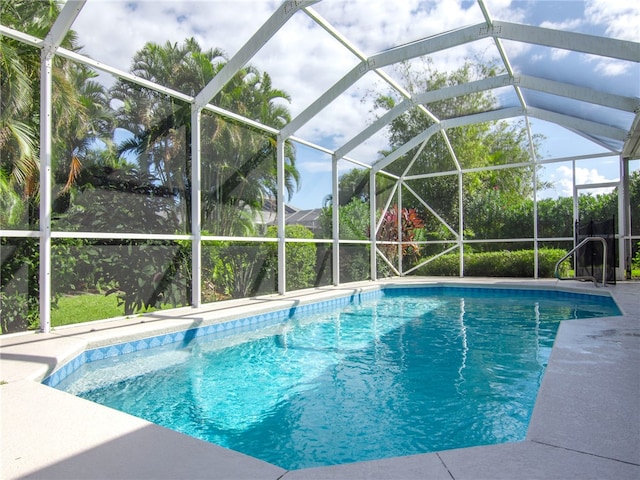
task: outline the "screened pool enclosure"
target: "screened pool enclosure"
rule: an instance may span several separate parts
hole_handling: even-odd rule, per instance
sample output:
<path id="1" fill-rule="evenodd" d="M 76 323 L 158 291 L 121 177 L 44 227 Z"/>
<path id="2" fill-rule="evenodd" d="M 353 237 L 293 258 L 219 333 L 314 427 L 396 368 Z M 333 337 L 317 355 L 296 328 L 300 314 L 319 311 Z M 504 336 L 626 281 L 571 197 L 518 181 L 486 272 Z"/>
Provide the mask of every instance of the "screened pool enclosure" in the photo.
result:
<path id="1" fill-rule="evenodd" d="M 613 221 L 615 251 L 614 279 L 629 278 L 639 266 L 640 218 L 640 78 L 639 7 L 626 2 L 582 1 L 495 2 L 491 1 L 232 1 L 6 0 L 1 3 L 2 101 L 0 140 L 2 273 L 0 297 L 2 334 L 36 327 L 49 332 L 65 298 L 107 299 L 111 302 L 91 318 L 102 318 L 253 296 L 404 275 L 506 276 L 551 277 L 556 262 L 576 246 L 576 222 Z M 574 275 L 571 261 L 563 265 L 565 275 Z"/>

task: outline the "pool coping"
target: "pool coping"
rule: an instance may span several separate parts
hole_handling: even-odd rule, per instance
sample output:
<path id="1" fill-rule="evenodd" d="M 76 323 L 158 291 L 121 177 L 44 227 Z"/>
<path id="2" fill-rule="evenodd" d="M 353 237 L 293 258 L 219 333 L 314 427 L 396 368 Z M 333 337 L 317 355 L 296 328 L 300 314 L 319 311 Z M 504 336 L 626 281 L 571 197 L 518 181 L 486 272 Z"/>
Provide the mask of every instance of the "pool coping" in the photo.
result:
<path id="1" fill-rule="evenodd" d="M 198 309 L 188 308 L 59 328 L 49 334 L 6 335 L 0 338 L 0 379 L 9 383 L 0 387 L 2 403 L 2 478 L 48 477 L 117 478 L 280 478 L 285 479 L 330 478 L 543 478 L 636 478 L 640 476 L 640 374 L 640 283 L 625 282 L 599 289 L 589 284 L 551 280 L 409 278 L 380 282 L 368 282 L 306 290 L 287 296 L 269 296 L 241 301 L 220 302 Z M 145 337 L 228 321 L 275 310 L 374 291 L 383 286 L 420 284 L 505 288 L 556 289 L 579 293 L 612 295 L 623 316 L 562 322 L 537 401 L 525 442 L 454 450 L 328 467 L 288 471 L 232 451 L 173 432 L 128 415 L 83 400 L 37 383 L 85 350 L 119 342 L 119 340 Z M 136 455 L 113 461 L 116 452 L 126 452 L 129 443 L 150 456 Z M 194 450 L 207 453 L 186 463 L 179 453 Z M 81 426 L 83 418 L 93 426 L 90 434 Z"/>

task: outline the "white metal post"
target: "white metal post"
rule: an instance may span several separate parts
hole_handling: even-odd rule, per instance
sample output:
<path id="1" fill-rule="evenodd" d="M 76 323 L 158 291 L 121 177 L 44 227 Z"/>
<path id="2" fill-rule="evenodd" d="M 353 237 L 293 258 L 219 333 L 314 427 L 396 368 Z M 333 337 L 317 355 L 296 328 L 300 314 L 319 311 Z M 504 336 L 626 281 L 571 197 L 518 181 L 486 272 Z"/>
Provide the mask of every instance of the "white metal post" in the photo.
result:
<path id="1" fill-rule="evenodd" d="M 537 177 L 536 166 L 537 164 L 534 160 L 533 191 L 533 218 L 534 226 L 533 230 L 534 238 L 534 279 L 537 279 L 539 276 L 539 243 L 538 239 L 539 235 L 538 230 L 538 209 L 537 190 L 538 186 Z"/>
<path id="2" fill-rule="evenodd" d="M 191 203 L 192 264 L 192 288 L 191 303 L 193 307 L 200 307 L 202 302 L 201 287 L 202 274 L 201 211 L 201 109 L 192 104 L 191 111 Z"/>
<path id="3" fill-rule="evenodd" d="M 370 172 L 370 179 L 369 183 L 370 191 L 369 195 L 370 203 L 370 228 L 369 226 L 371 247 L 370 248 L 370 258 L 371 278 L 373 281 L 377 281 L 377 261 L 376 238 L 376 174 L 372 169 Z"/>
<path id="4" fill-rule="evenodd" d="M 40 78 L 40 160 L 39 251 L 39 311 L 41 332 L 50 333 L 51 325 L 51 218 L 52 196 L 52 94 L 53 61 L 56 50 L 60 45 L 73 22 L 87 0 L 70 0 L 65 3 L 45 39 L 41 53 Z"/>
<path id="5" fill-rule="evenodd" d="M 573 207 L 573 222 L 572 226 L 573 238 L 573 245 L 572 249 L 576 247 L 577 242 L 576 241 L 577 235 L 576 224 L 579 220 L 579 206 L 578 191 L 576 185 L 576 161 L 574 158 L 572 161 L 572 185 Z M 577 257 L 575 254 L 573 257 L 573 267 L 577 275 Z"/>
<path id="6" fill-rule="evenodd" d="M 458 240 L 460 260 L 459 265 L 459 276 L 464 278 L 464 206 L 463 179 L 463 175 L 461 171 L 459 171 L 458 174 L 459 218 L 459 227 Z"/>
<path id="7" fill-rule="evenodd" d="M 576 168 L 576 161 L 574 158 L 572 161 L 572 185 L 573 207 L 573 229 L 572 227 L 573 235 L 573 246 L 575 249 L 576 243 L 575 241 L 577 232 L 576 231 L 576 222 L 579 221 L 579 205 L 578 190 L 576 184 L 576 176 L 575 172 Z"/>
<path id="8" fill-rule="evenodd" d="M 339 236 L 339 205 L 340 201 L 339 196 L 338 167 L 338 158 L 333 154 L 332 161 L 332 221 L 333 253 L 332 257 L 333 285 L 338 286 L 340 283 L 340 265 Z"/>
<path id="9" fill-rule="evenodd" d="M 277 137 L 277 223 L 278 245 L 278 293 L 282 294 L 286 294 L 286 256 L 285 233 L 285 210 L 284 206 L 285 190 L 285 141 L 279 134 Z"/>
<path id="10" fill-rule="evenodd" d="M 526 129 L 528 138 L 530 158 L 533 165 L 533 215 L 534 255 L 534 279 L 539 278 L 539 265 L 538 218 L 537 187 L 538 189 L 537 174 L 537 152 L 535 151 L 533 137 L 531 133 L 531 128 L 528 116 L 525 116 Z"/>
<path id="11" fill-rule="evenodd" d="M 402 206 L 403 204 L 402 199 L 403 181 L 399 179 L 398 194 L 398 200 L 396 208 L 397 222 L 396 226 L 397 230 L 398 246 L 397 244 L 398 261 L 397 265 L 401 278 L 403 275 L 403 254 L 402 256 L 403 249 L 402 240 L 403 242 L 402 233 Z"/>
<path id="12" fill-rule="evenodd" d="M 620 180 L 618 190 L 618 220 L 619 244 L 618 251 L 620 252 L 618 265 L 616 265 L 616 272 L 618 272 L 616 279 L 621 280 L 628 276 L 631 280 L 631 257 L 632 253 L 631 230 L 631 217 L 630 219 L 631 209 L 629 191 L 629 161 L 620 156 Z"/>
<path id="13" fill-rule="evenodd" d="M 39 303 L 40 327 L 42 332 L 49 333 L 51 328 L 51 218 L 52 193 L 51 176 L 52 152 L 52 73 L 54 50 L 51 46 L 42 49 L 41 71 L 40 106 L 40 209 L 39 230 L 40 234 L 39 243 Z"/>

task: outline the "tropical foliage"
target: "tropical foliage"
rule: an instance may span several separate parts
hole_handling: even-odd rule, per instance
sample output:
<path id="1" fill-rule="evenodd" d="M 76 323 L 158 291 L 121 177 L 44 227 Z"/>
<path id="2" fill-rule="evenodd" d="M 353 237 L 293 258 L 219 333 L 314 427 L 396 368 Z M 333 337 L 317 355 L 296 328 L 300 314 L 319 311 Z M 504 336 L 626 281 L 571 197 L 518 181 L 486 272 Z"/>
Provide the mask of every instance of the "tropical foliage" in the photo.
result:
<path id="1" fill-rule="evenodd" d="M 0 112 L 0 147 L 2 164 L 0 170 L 0 189 L 7 195 L 2 207 L 9 207 L 10 215 L 2 216 L 0 226 L 15 228 L 37 228 L 38 216 L 39 171 L 40 67 L 40 50 L 4 36 L 0 45 L 0 66 L 2 70 L 0 98 L 2 105 Z M 98 75 L 86 67 L 57 56 L 53 60 L 52 115 L 52 172 L 58 189 L 57 194 L 64 196 L 71 187 L 94 138 L 108 141 L 110 119 L 110 111 L 105 89 L 93 80 Z M 58 1 L 50 0 L 34 2 L 30 0 L 16 0 L 11 2 L 2 2 L 0 13 L 4 25 L 16 28 L 43 39 L 59 13 Z M 71 30 L 60 45 L 71 50 L 79 50 L 75 33 Z M 15 196 L 21 197 L 24 207 L 21 212 L 15 212 Z M 60 203 L 59 198 L 54 207 Z"/>
<path id="2" fill-rule="evenodd" d="M 315 243 L 297 242 L 291 242 L 286 244 L 286 267 L 285 271 L 286 285 L 288 290 L 293 290 L 311 287 L 315 285 L 316 271 L 315 267 L 317 249 Z M 277 243 L 270 243 L 265 245 L 268 250 L 268 261 L 266 265 L 265 277 L 274 277 L 276 284 L 278 280 L 277 269 Z M 285 225 L 285 235 L 287 238 L 304 239 L 311 239 L 314 237 L 312 231 L 301 225 Z M 267 231 L 266 236 L 274 238 L 278 235 L 276 226 L 270 226 Z"/>
<path id="3" fill-rule="evenodd" d="M 457 164 L 466 169 L 513 164 L 529 161 L 529 145 L 526 130 L 523 125 L 504 122 L 493 122 L 448 129 L 445 136 L 436 133 L 424 146 L 419 146 L 387 167 L 395 175 L 426 174 L 440 172 L 450 172 L 450 174 L 407 180 L 406 184 L 419 197 L 425 200 L 442 219 L 452 226 L 457 226 L 459 219 Z M 402 65 L 400 74 L 405 88 L 410 92 L 426 92 L 461 84 L 496 75 L 495 66 L 469 63 L 449 74 L 435 71 L 431 62 L 425 61 L 418 67 Z M 470 198 L 496 188 L 513 196 L 529 198 L 533 194 L 532 179 L 535 172 L 530 168 L 521 168 L 516 176 L 511 169 L 479 171 L 465 175 L 464 198 Z M 436 118 L 445 119 L 471 112 L 489 111 L 495 108 L 496 100 L 487 92 L 479 92 L 424 105 Z M 434 125 L 434 119 L 422 110 L 414 107 L 392 121 L 389 127 L 389 144 L 393 151 Z M 378 97 L 376 104 L 382 112 L 395 107 L 396 101 L 391 95 Z M 438 231 L 440 220 L 432 214 L 423 219 L 428 231 Z M 404 201 L 406 207 L 417 207 L 417 201 L 410 194 Z M 541 138 L 533 137 L 535 149 Z"/>
<path id="4" fill-rule="evenodd" d="M 53 304 L 62 293 L 91 291 L 115 296 L 123 313 L 188 304 L 191 296 L 191 243 L 187 240 L 161 240 L 144 236 L 192 233 L 192 104 L 124 79 L 103 80 L 93 69 L 60 56 L 53 57 L 52 118 L 52 227 L 56 232 L 81 232 L 85 238 L 55 238 L 52 242 Z M 537 148 L 540 137 L 530 142 L 522 125 L 501 122 L 448 130 L 387 167 L 394 174 L 452 172 L 444 175 L 405 179 L 399 189 L 395 179 L 380 175 L 376 177 L 377 233 L 383 254 L 392 265 L 425 259 L 443 247 L 428 240 L 452 240 L 452 233 L 443 224 L 459 227 L 459 207 L 463 207 L 465 240 L 525 238 L 533 236 L 533 168 L 480 170 L 484 167 L 506 166 L 527 161 L 530 147 Z M 276 241 L 256 242 L 254 237 L 263 236 L 274 239 L 276 230 L 261 218 L 278 197 L 275 136 L 209 110 L 201 112 L 201 234 L 237 238 L 202 242 L 203 301 L 276 292 L 278 251 Z M 10 230 L 39 230 L 40 49 L 5 36 L 0 43 L 0 228 Z M 191 37 L 182 42 L 148 43 L 132 58 L 130 71 L 136 76 L 193 97 L 228 63 L 224 51 L 203 48 Z M 38 326 L 39 274 L 39 246 L 36 238 L 0 238 L 2 259 L 0 275 L 0 329 L 4 333 Z M 247 64 L 211 100 L 212 104 L 278 130 L 289 122 L 288 94 L 274 86 L 269 74 Z M 326 238 L 331 238 L 333 208 L 338 209 L 340 239 L 363 241 L 371 237 L 369 171 L 356 169 L 341 176 L 337 200 L 328 197 L 320 221 Z M 288 290 L 330 283 L 332 246 L 303 242 L 286 243 Z M 0 2 L 1 24 L 44 39 L 60 11 L 58 0 L 14 0 Z M 496 75 L 493 65 L 468 64 L 451 74 L 438 73 L 428 61 L 420 72 L 403 65 L 404 84 L 409 92 L 429 91 Z M 537 202 L 539 237 L 572 237 L 573 200 L 561 197 Z M 366 280 L 370 275 L 370 244 L 340 244 L 340 281 Z M 389 146 L 393 150 L 434 124 L 433 117 L 414 107 L 393 121 L 389 130 Z M 495 100 L 484 92 L 425 105 L 439 119 L 495 108 Z M 581 218 L 607 218 L 617 213 L 617 191 L 603 195 L 579 197 Z M 300 183 L 293 144 L 285 143 L 285 194 L 290 197 Z M 632 218 L 640 219 L 640 172 L 633 173 L 630 187 Z M 514 253 L 507 256 L 516 271 L 530 276 L 528 254 Z M 287 238 L 313 239 L 310 231 L 300 226 L 286 226 Z M 505 248 L 506 243 L 475 244 L 465 249 L 466 254 Z M 463 175 L 464 204 L 459 206 L 457 164 L 474 172 Z M 74 31 L 70 31 L 61 43 L 67 50 L 82 52 Z M 392 109 L 398 99 L 390 95 L 375 99 L 380 112 Z M 379 275 L 392 274 L 388 263 L 378 261 Z M 476 262 L 482 272 L 496 258 Z M 632 231 L 637 236 L 640 226 L 636 222 Z M 393 243 L 403 239 L 401 250 Z M 418 196 L 434 210 L 426 209 Z"/>
<path id="5" fill-rule="evenodd" d="M 424 228 L 424 223 L 418 212 L 415 208 L 403 208 L 399 210 L 397 205 L 393 205 L 384 212 L 376 237 L 378 241 L 385 242 L 394 242 L 397 244 L 381 243 L 379 247 L 388 260 L 392 260 L 397 258 L 400 253 L 403 257 L 420 255 L 420 246 L 414 242 L 419 234 L 419 231 Z M 401 242 L 399 249 L 397 242 Z"/>
<path id="6" fill-rule="evenodd" d="M 191 232 L 191 104 L 125 80 L 118 80 L 107 89 L 94 70 L 56 55 L 53 70 L 52 125 L 53 228 L 57 230 L 104 233 L 177 234 Z M 117 295 L 125 314 L 164 304 L 182 305 L 190 300 L 190 244 L 180 241 L 141 240 L 133 239 L 61 240 L 54 243 L 52 260 L 57 278 L 56 294 L 81 288 L 98 288 Z M 202 226 L 214 235 L 258 235 L 262 233 L 258 219 L 266 202 L 277 197 L 276 141 L 273 137 L 213 113 L 202 113 Z M 0 136 L 0 227 L 11 229 L 38 229 L 39 206 L 40 50 L 6 37 L 0 44 L 1 87 Z M 225 53 L 217 49 L 203 50 L 192 37 L 181 43 L 147 44 L 132 58 L 131 74 L 194 97 L 227 63 Z M 37 242 L 3 240 L 2 303 L 3 319 L 13 319 L 14 327 L 3 325 L 3 332 L 37 323 L 38 273 Z M 268 74 L 249 65 L 241 69 L 210 102 L 261 123 L 279 128 L 290 120 L 287 93 L 274 87 Z M 57 0 L 1 2 L 2 24 L 44 39 L 60 11 Z M 299 179 L 292 145 L 285 144 L 285 185 L 289 196 L 296 190 Z M 74 31 L 69 32 L 61 45 L 70 50 L 81 51 Z M 239 279 L 242 265 L 236 265 L 235 279 Z"/>

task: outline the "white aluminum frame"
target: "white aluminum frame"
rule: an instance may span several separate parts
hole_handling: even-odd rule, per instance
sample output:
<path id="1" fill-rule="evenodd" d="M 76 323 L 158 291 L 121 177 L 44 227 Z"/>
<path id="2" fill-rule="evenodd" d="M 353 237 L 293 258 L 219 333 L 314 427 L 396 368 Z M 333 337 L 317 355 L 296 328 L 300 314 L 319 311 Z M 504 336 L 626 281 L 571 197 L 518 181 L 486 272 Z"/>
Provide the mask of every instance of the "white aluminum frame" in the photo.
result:
<path id="1" fill-rule="evenodd" d="M 0 24 L 0 34 L 41 49 L 40 198 L 40 227 L 38 231 L 2 230 L 2 237 L 38 238 L 40 253 L 40 310 L 41 330 L 50 332 L 51 290 L 51 239 L 56 238 L 186 239 L 192 240 L 192 306 L 201 306 L 201 265 L 202 241 L 218 239 L 263 242 L 278 241 L 278 293 L 286 293 L 286 243 L 298 241 L 333 244 L 333 285 L 339 285 L 340 244 L 370 244 L 371 279 L 377 279 L 377 242 L 376 235 L 380 222 L 376 225 L 376 178 L 379 173 L 396 179 L 399 211 L 402 204 L 402 187 L 406 188 L 454 234 L 456 245 L 447 250 L 460 249 L 460 276 L 464 276 L 463 245 L 481 241 L 463 239 L 464 220 L 462 179 L 464 174 L 481 169 L 465 169 L 461 167 L 447 137 L 447 129 L 478 123 L 524 117 L 529 138 L 531 163 L 489 167 L 495 169 L 532 166 L 571 161 L 575 170 L 575 161 L 606 156 L 600 154 L 554 159 L 539 159 L 533 148 L 529 119 L 536 118 L 560 125 L 605 148 L 620 159 L 619 206 L 620 252 L 628 256 L 631 249 L 628 160 L 638 156 L 640 112 L 638 99 L 604 92 L 528 75 L 516 75 L 503 48 L 502 40 L 517 41 L 640 63 L 639 43 L 493 20 L 483 0 L 477 0 L 486 21 L 367 56 L 311 7 L 320 0 L 289 0 L 282 3 L 269 18 L 198 94 L 193 97 L 93 60 L 81 54 L 59 47 L 62 41 L 87 0 L 67 0 L 47 36 L 43 40 Z M 119 234 L 82 232 L 51 232 L 51 155 L 52 63 L 55 56 L 64 57 L 191 104 L 192 135 L 192 194 L 191 233 L 186 235 Z M 303 12 L 361 61 L 280 131 L 220 108 L 209 102 L 298 11 Z M 227 117 L 275 136 L 277 140 L 277 239 L 203 236 L 201 230 L 201 149 L 200 126 L 203 109 Z M 287 141 L 297 142 L 331 155 L 332 159 L 333 239 L 287 239 L 285 233 L 284 194 L 284 148 Z M 507 74 L 438 90 L 411 95 L 380 69 L 392 64 L 480 40 L 492 37 Z M 334 151 L 295 136 L 297 131 L 369 71 L 374 72 L 405 99 Z M 370 238 L 366 241 L 341 240 L 339 233 L 339 188 L 338 163 L 342 159 L 370 169 Z M 387 125 L 395 118 L 412 108 L 419 108 L 433 120 L 433 125 L 372 166 L 347 157 L 349 153 Z M 607 124 L 528 106 L 522 92 L 523 88 L 637 114 L 630 132 Z M 506 87 L 513 87 L 520 106 L 443 120 L 436 118 L 425 105 L 436 101 L 476 92 Z M 453 174 L 458 176 L 459 223 L 457 232 L 406 184 L 406 180 Z M 398 177 L 385 171 L 386 167 L 416 147 L 423 148 L 435 133 L 441 134 L 449 149 L 456 170 L 427 174 L 408 174 L 412 164 Z M 536 271 L 538 264 L 537 250 L 539 240 L 537 226 L 537 185 L 534 177 L 534 227 L 531 239 L 487 239 L 482 241 L 534 241 Z M 411 273 L 418 265 L 404 272 L 400 255 L 399 265 L 391 267 L 400 275 Z M 624 143 L 621 150 L 614 149 L 601 138 Z M 399 253 L 403 247 L 399 220 Z M 578 190 L 574 177 L 574 202 Z M 383 210 L 388 209 L 393 192 Z"/>

